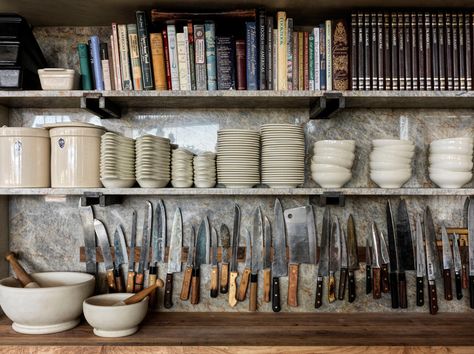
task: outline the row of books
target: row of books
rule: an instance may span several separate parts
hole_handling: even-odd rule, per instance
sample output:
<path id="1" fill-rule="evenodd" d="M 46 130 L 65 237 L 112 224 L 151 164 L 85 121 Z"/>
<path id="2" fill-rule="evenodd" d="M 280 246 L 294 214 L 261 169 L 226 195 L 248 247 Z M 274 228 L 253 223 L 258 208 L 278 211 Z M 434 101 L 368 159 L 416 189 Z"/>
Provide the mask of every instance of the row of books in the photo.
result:
<path id="1" fill-rule="evenodd" d="M 437 13 L 352 13 L 351 18 L 351 58 L 351 89 L 356 90 L 472 90 L 474 63 L 472 56 L 474 39 L 474 17 L 471 13 L 453 12 Z"/>

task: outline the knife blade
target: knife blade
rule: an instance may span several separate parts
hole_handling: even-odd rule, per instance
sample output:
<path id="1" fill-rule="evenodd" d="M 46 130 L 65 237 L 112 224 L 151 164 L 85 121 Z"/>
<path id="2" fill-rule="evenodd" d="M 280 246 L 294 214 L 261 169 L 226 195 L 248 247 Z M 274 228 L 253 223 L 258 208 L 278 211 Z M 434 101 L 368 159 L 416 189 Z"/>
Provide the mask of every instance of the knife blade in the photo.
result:
<path id="1" fill-rule="evenodd" d="M 466 243 L 460 239 L 460 249 L 461 253 L 462 271 L 462 289 L 469 289 L 469 273 L 468 266 L 469 260 L 468 245 L 467 241 Z M 463 208 L 463 227 L 467 229 L 468 227 L 468 212 L 470 201 L 470 197 L 466 197 Z"/>
<path id="2" fill-rule="evenodd" d="M 461 300 L 463 298 L 462 287 L 462 281 L 461 277 L 462 267 L 461 257 L 459 247 L 459 235 L 454 233 L 453 238 L 453 251 L 454 261 L 455 279 L 456 295 L 458 300 Z"/>
<path id="3" fill-rule="evenodd" d="M 372 263 L 371 265 L 372 269 L 372 273 L 373 287 L 372 285 L 373 293 L 373 299 L 381 299 L 381 273 L 380 275 L 381 262 L 380 239 L 379 232 L 377 226 L 374 221 L 371 228 L 372 244 Z"/>
<path id="4" fill-rule="evenodd" d="M 470 307 L 474 309 L 474 198 L 469 198 L 468 215 L 468 238 L 469 270 L 469 281 L 470 303 Z"/>
<path id="5" fill-rule="evenodd" d="M 416 280 L 417 306 L 424 306 L 424 277 L 426 270 L 426 265 L 425 258 L 426 258 L 421 219 L 420 215 L 417 215 L 416 220 L 416 250 L 417 254 L 416 259 Z"/>
<path id="6" fill-rule="evenodd" d="M 114 275 L 114 267 L 111 253 L 110 249 L 110 245 L 106 229 L 102 222 L 94 218 L 94 228 L 102 252 L 106 274 L 107 283 L 109 292 L 116 292 L 115 280 Z"/>
<path id="7" fill-rule="evenodd" d="M 387 201 L 386 208 L 387 230 L 388 241 L 389 251 L 390 278 L 391 302 L 392 308 L 399 308 L 398 285 L 398 254 L 396 236 L 395 232 L 394 220 L 390 201 Z"/>
<path id="8" fill-rule="evenodd" d="M 135 254 L 136 240 L 137 218 L 137 214 L 135 210 L 133 210 L 132 215 L 132 223 L 131 236 L 129 256 L 128 271 L 126 290 L 127 293 L 134 293 L 135 275 L 136 275 L 135 270 Z"/>
<path id="9" fill-rule="evenodd" d="M 249 311 L 257 311 L 257 301 L 258 295 L 257 291 L 258 283 L 258 273 L 263 267 L 262 257 L 264 232 L 264 224 L 260 206 L 258 207 L 254 214 L 253 226 L 252 235 L 252 247 L 251 270 L 250 288 Z"/>
<path id="10" fill-rule="evenodd" d="M 154 218 L 152 224 L 152 237 L 151 242 L 152 252 L 151 265 L 149 271 L 149 280 L 148 287 L 153 286 L 156 282 L 158 274 L 158 262 L 164 262 L 164 256 L 166 244 L 166 213 L 164 205 L 162 200 L 159 200 L 154 212 Z M 156 297 L 157 291 L 156 289 L 150 293 L 149 303 L 152 308 L 156 305 Z"/>
<path id="11" fill-rule="evenodd" d="M 199 303 L 200 297 L 200 265 L 209 263 L 210 235 L 210 229 L 208 217 L 206 216 L 201 222 L 200 226 L 199 226 L 195 249 L 195 254 L 192 277 L 191 288 L 191 304 L 195 305 Z"/>
<path id="12" fill-rule="evenodd" d="M 322 307 L 323 286 L 324 276 L 329 276 L 329 247 L 331 236 L 332 227 L 331 226 L 331 214 L 329 208 L 326 207 L 324 212 L 321 237 L 320 254 L 318 269 L 316 292 L 315 307 L 316 308 Z"/>
<path id="13" fill-rule="evenodd" d="M 96 251 L 96 242 L 94 226 L 94 217 L 93 210 L 91 206 L 82 206 L 79 200 L 79 212 L 82 223 L 84 236 L 84 240 L 86 263 L 86 272 L 95 276 L 97 272 Z"/>
<path id="14" fill-rule="evenodd" d="M 445 300 L 449 301 L 453 299 L 452 290 L 452 286 L 451 269 L 453 265 L 453 259 L 449 239 L 446 228 L 444 222 L 443 222 L 441 226 L 442 245 L 443 267 L 444 294 Z"/>
<path id="15" fill-rule="evenodd" d="M 341 249 L 340 245 L 341 235 L 341 230 L 338 218 L 336 217 L 332 225 L 332 229 L 329 250 L 329 270 L 328 293 L 328 299 L 329 303 L 336 301 L 336 281 L 335 274 L 340 267 Z"/>
<path id="16" fill-rule="evenodd" d="M 114 251 L 115 255 L 114 268 L 114 273 L 116 289 L 120 293 L 124 291 L 123 281 L 122 280 L 123 274 L 122 265 L 127 264 L 128 262 L 128 258 L 124 233 L 121 225 L 118 225 L 115 231 L 114 236 Z"/>
<path id="17" fill-rule="evenodd" d="M 269 220 L 267 216 L 265 216 L 264 221 L 264 247 L 263 264 L 264 286 L 264 294 L 263 301 L 269 303 L 271 300 L 271 254 L 272 234 L 271 225 Z"/>
<path id="18" fill-rule="evenodd" d="M 211 272 L 211 278 L 210 297 L 215 299 L 218 295 L 219 289 L 218 283 L 219 277 L 219 273 L 217 261 L 218 236 L 217 231 L 214 226 L 211 230 L 211 245 L 212 249 L 211 264 L 212 265 Z"/>
<path id="19" fill-rule="evenodd" d="M 222 254 L 221 259 L 221 266 L 220 293 L 225 294 L 228 292 L 229 278 L 229 259 L 230 237 L 230 232 L 228 228 L 225 224 L 222 224 L 220 230 L 220 238 Z"/>
<path id="20" fill-rule="evenodd" d="M 307 226 L 307 207 L 304 206 L 285 210 L 284 215 L 287 231 L 289 250 L 289 274 L 288 297 L 287 305 L 295 307 L 298 306 L 297 296 L 298 280 L 298 274 L 299 264 L 304 263 L 310 263 L 309 240 Z"/>
<path id="21" fill-rule="evenodd" d="M 192 274 L 195 252 L 195 229 L 192 225 L 190 236 L 188 250 L 186 266 L 183 277 L 182 287 L 180 295 L 180 299 L 184 301 L 188 300 L 190 292 L 191 286 Z"/>
<path id="22" fill-rule="evenodd" d="M 370 294 L 372 291 L 372 253 L 371 240 L 371 236 L 372 235 L 368 234 L 366 240 L 366 248 L 365 252 L 366 258 L 366 294 Z"/>
<path id="23" fill-rule="evenodd" d="M 317 238 L 316 221 L 313 206 L 310 205 L 306 207 L 307 230 L 309 242 L 309 263 L 317 265 Z"/>
<path id="24" fill-rule="evenodd" d="M 240 208 L 236 203 L 234 206 L 234 219 L 232 241 L 232 251 L 230 267 L 230 278 L 229 303 L 231 307 L 236 306 L 237 302 L 237 286 L 238 268 L 237 259 L 239 246 L 240 234 Z"/>
<path id="25" fill-rule="evenodd" d="M 172 297 L 173 289 L 173 274 L 181 271 L 181 254 L 183 234 L 183 227 L 181 209 L 177 208 L 174 215 L 170 238 L 169 243 L 168 262 L 165 286 L 164 303 L 164 308 L 171 308 L 173 305 Z"/>
<path id="26" fill-rule="evenodd" d="M 245 301 L 248 286 L 251 272 L 252 253 L 251 244 L 251 235 L 249 230 L 245 228 L 245 242 L 246 246 L 245 250 L 246 250 L 244 270 L 242 276 L 237 296 L 238 301 Z"/>
<path id="27" fill-rule="evenodd" d="M 389 258 L 389 254 L 387 246 L 386 237 L 384 232 L 380 231 L 379 236 L 380 236 L 380 240 L 381 260 L 382 262 L 381 267 L 381 289 L 383 293 L 387 293 L 390 292 L 390 288 L 389 275 L 388 266 L 390 261 Z"/>
<path id="28" fill-rule="evenodd" d="M 436 285 L 436 279 L 438 271 L 437 268 L 438 263 L 437 260 L 436 237 L 433 221 L 430 209 L 427 205 L 425 210 L 424 219 L 424 225 L 426 249 L 426 264 L 428 284 L 429 301 L 430 313 L 434 315 L 438 310 L 437 298 Z"/>
<path id="29" fill-rule="evenodd" d="M 348 265 L 347 239 L 347 233 L 343 228 L 341 231 L 341 244 L 340 242 L 341 250 L 341 255 L 340 274 L 338 294 L 338 300 L 344 300 L 345 295 L 345 291 L 347 279 Z"/>
<path id="30" fill-rule="evenodd" d="M 145 212 L 143 229 L 142 233 L 141 250 L 138 268 L 138 271 L 135 278 L 135 284 L 134 291 L 137 292 L 141 291 L 143 287 L 145 269 L 148 267 L 149 245 L 149 235 L 151 231 L 152 227 L 152 205 L 150 201 L 146 201 L 146 205 Z"/>
<path id="31" fill-rule="evenodd" d="M 273 243 L 274 255 L 272 263 L 272 310 L 278 313 L 281 309 L 280 293 L 279 278 L 288 276 L 288 267 L 286 253 L 286 231 L 282 206 L 278 198 L 276 197 L 274 207 L 274 231 Z"/>
<path id="32" fill-rule="evenodd" d="M 354 221 L 352 214 L 350 214 L 348 218 L 347 225 L 347 240 L 348 262 L 348 298 L 349 303 L 354 302 L 356 297 L 356 292 L 355 271 L 359 270 L 358 250 L 356 232 Z"/>

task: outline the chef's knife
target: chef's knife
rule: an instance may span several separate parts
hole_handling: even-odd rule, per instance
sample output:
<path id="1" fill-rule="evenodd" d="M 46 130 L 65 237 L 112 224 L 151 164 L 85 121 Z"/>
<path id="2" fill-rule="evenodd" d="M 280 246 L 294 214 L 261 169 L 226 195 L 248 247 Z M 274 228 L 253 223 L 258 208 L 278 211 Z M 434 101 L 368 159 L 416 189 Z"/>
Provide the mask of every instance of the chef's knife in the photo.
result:
<path id="1" fill-rule="evenodd" d="M 165 254 L 166 242 L 166 234 L 167 230 L 166 221 L 166 213 L 164 205 L 162 200 L 159 200 L 154 212 L 154 218 L 152 224 L 152 237 L 151 241 L 152 253 L 151 263 L 149 271 L 149 281 L 148 286 L 153 286 L 156 282 L 158 274 L 158 262 L 163 263 Z M 153 308 L 156 303 L 156 295 L 157 291 L 156 289 L 150 293 L 149 303 Z"/>
<path id="2" fill-rule="evenodd" d="M 269 219 L 265 215 L 264 222 L 264 246 L 263 265 L 264 285 L 263 283 L 264 289 L 264 293 L 263 302 L 270 302 L 271 294 L 271 254 L 272 234 L 271 225 Z"/>
<path id="3" fill-rule="evenodd" d="M 379 235 L 380 236 L 380 240 L 381 260 L 382 261 L 381 268 L 381 289 L 383 293 L 387 293 L 390 292 L 390 287 L 388 267 L 389 263 L 390 263 L 389 254 L 386 241 L 385 233 L 382 230 Z"/>
<path id="4" fill-rule="evenodd" d="M 211 264 L 211 276 L 210 297 L 215 299 L 218 295 L 219 289 L 218 279 L 219 281 L 219 273 L 217 260 L 218 238 L 217 230 L 213 227 L 211 231 L 211 245 L 212 249 Z"/>
<path id="5" fill-rule="evenodd" d="M 262 268 L 263 263 L 262 260 L 263 240 L 264 228 L 263 219 L 260 207 L 258 207 L 254 215 L 253 227 L 252 234 L 252 248 L 251 271 L 250 289 L 249 310 L 252 311 L 256 311 L 257 307 L 258 287 L 258 273 Z"/>
<path id="6" fill-rule="evenodd" d="M 453 299 L 452 292 L 452 286 L 451 269 L 453 264 L 453 260 L 451 250 L 449 239 L 446 228 L 444 222 L 443 222 L 441 226 L 442 245 L 443 265 L 443 270 L 444 292 L 444 296 L 445 300 L 449 301 Z"/>
<path id="7" fill-rule="evenodd" d="M 462 289 L 462 281 L 461 277 L 462 267 L 461 257 L 459 247 L 459 235 L 455 234 L 453 236 L 453 251 L 454 261 L 455 279 L 456 295 L 458 300 L 461 300 L 463 296 Z"/>
<path id="8" fill-rule="evenodd" d="M 96 243 L 94 227 L 94 219 L 93 210 L 91 206 L 81 206 L 81 201 L 79 201 L 79 212 L 81 219 L 83 228 L 84 236 L 84 240 L 86 263 L 86 272 L 95 276 L 97 272 L 96 255 Z"/>
<path id="9" fill-rule="evenodd" d="M 341 231 L 341 244 L 340 242 L 341 250 L 341 255 L 340 274 L 338 294 L 338 300 L 344 300 L 345 295 L 345 291 L 347 280 L 348 264 L 347 241 L 347 236 L 346 232 L 343 228 Z"/>
<path id="10" fill-rule="evenodd" d="M 391 204 L 390 201 L 387 201 L 386 209 L 387 229 L 388 242 L 389 250 L 390 272 L 390 284 L 392 308 L 399 308 L 398 283 L 398 253 L 394 222 Z"/>
<path id="11" fill-rule="evenodd" d="M 181 271 L 181 253 L 183 234 L 183 230 L 182 217 L 180 208 L 177 208 L 174 215 L 170 239 L 169 243 L 168 262 L 167 272 L 165 285 L 164 304 L 164 308 L 171 308 L 173 305 L 172 299 L 173 283 L 173 274 Z"/>
<path id="12" fill-rule="evenodd" d="M 332 228 L 330 243 L 329 252 L 329 270 L 328 293 L 328 299 L 329 303 L 336 301 L 336 280 L 335 275 L 338 270 L 340 266 L 341 250 L 340 242 L 341 238 L 341 230 L 338 218 L 336 217 L 333 223 Z"/>
<path id="13" fill-rule="evenodd" d="M 401 200 L 399 204 L 396 227 L 397 242 L 398 252 L 397 250 L 398 262 L 398 276 L 399 298 L 399 304 L 400 308 L 408 308 L 407 297 L 406 270 L 415 270 L 412 240 L 410 223 L 405 200 Z"/>
<path id="14" fill-rule="evenodd" d="M 152 204 L 150 201 L 146 201 L 146 205 L 142 235 L 141 248 L 140 258 L 139 260 L 138 271 L 135 278 L 135 286 L 134 291 L 138 292 L 142 290 L 144 281 L 144 272 L 148 266 L 149 246 L 149 238 L 152 227 Z"/>
<path id="15" fill-rule="evenodd" d="M 436 246 L 436 236 L 432 217 L 431 212 L 429 207 L 426 207 L 424 217 L 424 225 L 426 249 L 426 260 L 428 284 L 428 293 L 430 312 L 432 314 L 436 314 L 438 310 L 437 298 L 436 283 L 436 279 L 438 271 L 437 251 Z"/>
<path id="16" fill-rule="evenodd" d="M 234 219 L 232 241 L 232 250 L 230 266 L 230 276 L 229 299 L 229 303 L 232 308 L 237 304 L 237 287 L 238 267 L 237 259 L 239 246 L 240 234 L 240 210 L 239 206 L 235 203 L 234 210 Z"/>
<path id="17" fill-rule="evenodd" d="M 372 242 L 372 263 L 371 268 L 372 266 L 373 292 L 373 299 L 381 299 L 381 263 L 380 238 L 378 229 L 375 222 L 373 222 L 371 230 Z"/>
<path id="18" fill-rule="evenodd" d="M 366 294 L 370 294 L 372 291 L 372 253 L 371 240 L 371 236 L 372 235 L 368 234 L 366 240 L 366 248 L 365 252 L 366 258 Z"/>
<path id="19" fill-rule="evenodd" d="M 94 226 L 95 232 L 99 241 L 99 244 L 101 248 L 104 261 L 104 265 L 106 270 L 107 283 L 109 292 L 116 292 L 115 280 L 114 275 L 114 266 L 110 249 L 110 245 L 108 237 L 107 232 L 102 222 L 94 218 Z"/>
<path id="20" fill-rule="evenodd" d="M 220 292 L 225 295 L 228 291 L 229 281 L 229 259 L 230 237 L 230 232 L 228 228 L 225 224 L 222 224 L 220 230 L 221 254 L 221 271 L 220 276 L 221 274 L 220 285 Z"/>
<path id="21" fill-rule="evenodd" d="M 186 266 L 183 277 L 182 287 L 180 295 L 180 299 L 184 301 L 188 300 L 190 292 L 191 286 L 192 274 L 195 252 L 195 229 L 192 225 L 191 231 L 188 250 Z"/>
<path id="22" fill-rule="evenodd" d="M 323 218 L 321 238 L 320 253 L 318 270 L 316 291 L 315 308 L 318 308 L 322 306 L 323 286 L 324 277 L 329 275 L 329 248 L 332 228 L 331 223 L 331 216 L 329 208 L 326 207 Z"/>
<path id="23" fill-rule="evenodd" d="M 307 224 L 307 207 L 298 207 L 296 208 L 288 209 L 284 211 L 285 222 L 287 227 L 287 231 L 289 250 L 289 274 L 288 297 L 288 305 L 293 307 L 298 306 L 297 298 L 298 278 L 298 274 L 299 264 L 304 263 L 310 263 L 309 242 Z"/>
<path id="24" fill-rule="evenodd" d="M 209 263 L 210 237 L 210 229 L 208 217 L 206 216 L 202 221 L 198 230 L 195 249 L 195 255 L 193 267 L 191 287 L 191 304 L 195 305 L 199 303 L 200 297 L 200 265 Z"/>
<path id="25" fill-rule="evenodd" d="M 460 249 L 461 253 L 462 269 L 462 289 L 469 289 L 469 272 L 468 267 L 469 261 L 468 242 L 460 244 Z M 463 227 L 467 229 L 468 227 L 468 212 L 470 201 L 470 197 L 466 197 L 463 208 Z"/>
<path id="26" fill-rule="evenodd" d="M 309 205 L 311 206 L 306 206 L 306 215 L 307 227 L 309 250 L 309 263 L 317 265 L 317 235 L 315 218 L 313 206 Z"/>
<path id="27" fill-rule="evenodd" d="M 131 237 L 129 255 L 128 272 L 126 290 L 127 293 L 134 293 L 135 274 L 136 276 L 135 269 L 135 252 L 136 240 L 137 218 L 137 214 L 135 210 L 133 210 L 132 217 L 132 222 Z"/>
<path id="28" fill-rule="evenodd" d="M 356 233 L 355 226 L 352 214 L 350 214 L 347 223 L 347 241 L 348 263 L 348 291 L 349 303 L 355 301 L 356 296 L 356 292 L 355 271 L 359 270 L 358 250 Z"/>
<path id="29" fill-rule="evenodd" d="M 468 215 L 468 235 L 469 269 L 469 281 L 470 303 L 470 307 L 474 309 L 474 198 L 469 198 Z"/>
<path id="30" fill-rule="evenodd" d="M 421 221 L 421 217 L 417 214 L 416 221 L 416 285 L 416 299 L 417 306 L 424 306 L 424 278 L 426 271 L 426 259 L 424 242 L 422 225 Z"/>
<path id="31" fill-rule="evenodd" d="M 118 225 L 115 231 L 114 236 L 114 248 L 115 258 L 114 265 L 115 265 L 114 269 L 114 273 L 116 288 L 119 293 L 123 292 L 124 288 L 122 278 L 123 273 L 122 266 L 123 265 L 128 263 L 128 256 L 126 246 L 125 236 L 121 225 Z"/>
<path id="32" fill-rule="evenodd" d="M 251 273 L 252 250 L 251 247 L 251 237 L 250 233 L 247 228 L 245 231 L 245 241 L 246 247 L 245 262 L 244 269 L 241 280 L 239 286 L 237 297 L 237 301 L 243 301 L 245 300 Z"/>
<path id="33" fill-rule="evenodd" d="M 274 224 L 273 247 L 274 252 L 273 256 L 272 267 L 272 308 L 274 312 L 279 312 L 281 309 L 280 293 L 279 278 L 288 276 L 288 268 L 286 252 L 286 230 L 285 226 L 282 206 L 278 198 L 277 200 L 276 198 L 274 208 Z"/>

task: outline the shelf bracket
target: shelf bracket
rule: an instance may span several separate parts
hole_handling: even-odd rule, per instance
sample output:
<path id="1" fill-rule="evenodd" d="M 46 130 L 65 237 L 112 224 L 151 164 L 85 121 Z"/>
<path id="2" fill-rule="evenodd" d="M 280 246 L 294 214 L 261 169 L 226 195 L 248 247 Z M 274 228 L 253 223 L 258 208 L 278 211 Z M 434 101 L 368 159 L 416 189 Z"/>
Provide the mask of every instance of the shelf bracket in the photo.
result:
<path id="1" fill-rule="evenodd" d="M 103 119 L 112 118 L 121 118 L 121 109 L 107 97 L 103 97 L 101 93 L 84 93 L 83 97 L 81 97 L 80 108 L 84 109 L 98 116 Z"/>
<path id="2" fill-rule="evenodd" d="M 323 192 L 323 194 L 311 197 L 310 196 L 310 200 L 311 204 L 316 204 L 322 207 L 329 205 L 339 206 L 340 207 L 344 207 L 345 205 L 345 197 L 343 193 L 339 192 Z"/>
<path id="3" fill-rule="evenodd" d="M 345 99 L 340 92 L 326 92 L 319 99 L 315 101 L 310 104 L 310 119 L 328 119 L 338 111 L 345 108 Z"/>
<path id="4" fill-rule="evenodd" d="M 81 197 L 81 206 L 87 206 L 98 205 L 102 207 L 108 206 L 114 204 L 121 204 L 123 200 L 123 197 L 118 195 L 105 195 L 100 192 L 85 192 Z"/>

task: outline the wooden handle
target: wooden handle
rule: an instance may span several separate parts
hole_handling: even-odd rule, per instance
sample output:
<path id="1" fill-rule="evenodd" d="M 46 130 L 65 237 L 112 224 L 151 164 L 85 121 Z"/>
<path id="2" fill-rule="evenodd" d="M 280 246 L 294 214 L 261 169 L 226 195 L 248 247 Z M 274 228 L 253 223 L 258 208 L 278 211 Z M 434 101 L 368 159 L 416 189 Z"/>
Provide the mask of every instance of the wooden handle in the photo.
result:
<path id="1" fill-rule="evenodd" d="M 163 281 L 160 279 L 156 279 L 155 283 L 135 294 L 131 296 L 123 301 L 126 305 L 137 303 L 141 301 L 147 296 L 154 292 L 155 292 L 158 287 L 163 287 Z"/>
<path id="2" fill-rule="evenodd" d="M 462 273 L 458 272 L 456 273 L 455 274 L 455 280 L 456 296 L 457 300 L 461 300 L 463 298 L 462 287 L 462 283 L 461 274 Z"/>
<path id="3" fill-rule="evenodd" d="M 399 301 L 399 306 L 404 309 L 408 307 L 407 293 L 407 289 L 406 276 L 405 272 L 401 272 L 399 275 L 398 281 Z"/>
<path id="4" fill-rule="evenodd" d="M 191 267 L 187 267 L 184 272 L 183 280 L 182 285 L 180 296 L 181 301 L 185 301 L 189 299 L 190 290 L 191 286 L 192 272 L 193 268 Z"/>
<path id="5" fill-rule="evenodd" d="M 111 269 L 106 271 L 106 279 L 109 293 L 113 293 L 116 292 L 115 280 L 114 273 L 113 269 Z"/>
<path id="6" fill-rule="evenodd" d="M 469 279 L 467 266 L 468 265 L 464 264 L 462 266 L 462 288 L 464 289 L 468 289 L 469 287 Z"/>
<path id="7" fill-rule="evenodd" d="M 354 271 L 349 271 L 348 276 L 348 302 L 351 303 L 355 301 L 356 297 L 356 287 L 355 276 Z"/>
<path id="8" fill-rule="evenodd" d="M 298 277 L 299 265 L 297 264 L 290 264 L 289 267 L 289 274 L 288 293 L 287 304 L 292 307 L 296 307 L 298 306 L 297 297 L 298 281 Z"/>
<path id="9" fill-rule="evenodd" d="M 347 268 L 341 268 L 340 273 L 340 277 L 338 293 L 338 299 L 340 300 L 344 300 L 345 296 L 345 292 L 347 279 Z"/>
<path id="10" fill-rule="evenodd" d="M 315 308 L 320 308 L 322 305 L 323 287 L 323 277 L 318 277 L 317 280 L 316 291 Z"/>
<path id="11" fill-rule="evenodd" d="M 219 276 L 218 266 L 216 265 L 217 266 L 213 266 L 211 270 L 211 278 L 210 293 L 210 297 L 212 298 L 216 298 L 218 295 L 219 290 L 218 286 L 218 282 Z"/>
<path id="12" fill-rule="evenodd" d="M 372 266 L 368 265 L 366 267 L 366 294 L 370 294 L 372 291 L 372 274 L 371 267 Z"/>
<path id="13" fill-rule="evenodd" d="M 128 293 L 133 293 L 134 291 L 135 276 L 135 272 L 133 271 L 129 271 L 127 276 L 127 280 L 126 291 Z"/>
<path id="14" fill-rule="evenodd" d="M 264 292 L 263 301 L 268 303 L 268 302 L 272 301 L 270 300 L 271 296 L 271 272 L 270 268 L 268 268 L 263 270 L 264 281 L 263 288 Z"/>
<path id="15" fill-rule="evenodd" d="M 246 297 L 247 290 L 251 271 L 250 268 L 245 268 L 242 277 L 239 287 L 237 296 L 237 300 L 240 301 L 244 301 Z"/>
<path id="16" fill-rule="evenodd" d="M 197 269 L 193 268 L 191 291 L 191 304 L 195 305 L 199 303 L 200 297 L 200 269 Z"/>
<path id="17" fill-rule="evenodd" d="M 115 286 L 116 292 L 120 293 L 124 292 L 124 288 L 122 282 L 121 270 L 119 269 L 114 269 L 114 274 Z"/>
<path id="18" fill-rule="evenodd" d="M 229 304 L 231 307 L 235 307 L 237 303 L 237 282 L 238 272 L 230 272 L 230 278 L 229 297 Z"/>
<path id="19" fill-rule="evenodd" d="M 225 294 L 228 292 L 229 280 L 229 264 L 227 263 L 222 263 L 221 268 L 221 272 L 220 277 L 221 275 L 220 284 L 220 293 Z"/>
<path id="20" fill-rule="evenodd" d="M 444 296 L 445 300 L 449 301 L 453 299 L 452 288 L 452 284 L 451 273 L 450 269 L 445 269 L 443 270 L 444 290 Z"/>
<path id="21" fill-rule="evenodd" d="M 416 300 L 417 306 L 423 306 L 424 304 L 424 278 L 422 277 L 417 277 L 416 280 L 416 291 L 417 295 L 416 296 Z"/>
<path id="22" fill-rule="evenodd" d="M 23 287 L 40 287 L 30 276 L 19 263 L 14 253 L 13 252 L 9 252 L 5 257 L 5 258 L 9 263 L 15 274 L 17 278 Z"/>
<path id="23" fill-rule="evenodd" d="M 257 309 L 257 294 L 258 278 L 258 274 L 251 274 L 250 289 L 249 309 L 249 311 L 256 311 Z"/>
<path id="24" fill-rule="evenodd" d="M 150 269 L 148 287 L 152 286 L 156 283 L 157 279 L 157 267 L 153 266 Z M 157 293 L 156 289 L 150 293 L 149 296 L 149 308 L 152 309 L 156 306 L 157 298 Z"/>
<path id="25" fill-rule="evenodd" d="M 273 277 L 272 286 L 272 310 L 275 312 L 280 312 L 281 310 L 280 292 L 279 279 L 278 277 Z"/>
<path id="26" fill-rule="evenodd" d="M 397 285 L 398 283 L 398 277 L 396 272 L 391 272 L 390 275 L 390 280 L 391 288 L 390 286 L 391 294 L 391 302 L 392 308 L 399 308 L 399 304 L 398 289 Z"/>
<path id="27" fill-rule="evenodd" d="M 373 278 L 373 298 L 376 299 L 380 299 L 381 297 L 381 269 L 379 268 L 372 268 Z"/>
<path id="28" fill-rule="evenodd" d="M 172 299 L 173 281 L 173 273 L 168 273 L 166 276 L 165 288 L 164 299 L 164 307 L 168 309 L 172 307 L 173 305 Z"/>
<path id="29" fill-rule="evenodd" d="M 135 280 L 134 291 L 137 292 L 141 291 L 143 287 L 144 279 L 144 275 L 143 273 L 139 273 L 135 275 Z"/>
<path id="30" fill-rule="evenodd" d="M 437 295 L 435 282 L 434 281 L 430 281 L 428 285 L 429 298 L 430 314 L 434 315 L 435 314 L 438 312 Z"/>
<path id="31" fill-rule="evenodd" d="M 389 277 L 388 266 L 387 264 L 383 264 L 381 268 L 381 284 L 382 292 L 385 293 L 389 293 L 390 291 L 390 286 Z"/>
<path id="32" fill-rule="evenodd" d="M 330 272 L 329 276 L 328 285 L 328 302 L 331 303 L 335 302 L 336 300 L 336 281 L 334 273 Z"/>
<path id="33" fill-rule="evenodd" d="M 469 282 L 470 300 L 470 308 L 473 309 L 474 309 L 474 276 L 469 276 Z"/>

